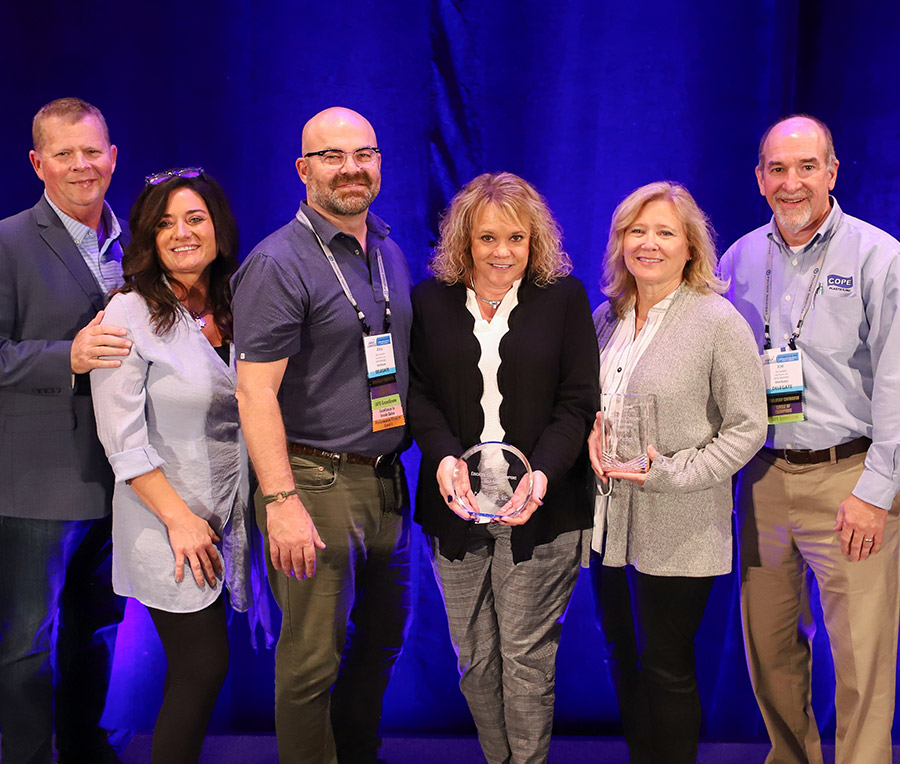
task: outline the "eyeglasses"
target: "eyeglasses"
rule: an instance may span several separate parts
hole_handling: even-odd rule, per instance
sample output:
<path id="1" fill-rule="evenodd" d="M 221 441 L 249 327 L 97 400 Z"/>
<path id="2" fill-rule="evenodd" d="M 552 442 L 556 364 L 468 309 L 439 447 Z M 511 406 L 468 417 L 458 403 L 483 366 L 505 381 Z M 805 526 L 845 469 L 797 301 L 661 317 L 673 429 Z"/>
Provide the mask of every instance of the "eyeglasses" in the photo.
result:
<path id="1" fill-rule="evenodd" d="M 198 177 L 204 173 L 204 168 L 200 167 L 187 167 L 189 168 L 172 169 L 156 173 L 145 177 L 145 185 L 156 185 L 177 177 L 190 178 Z"/>
<path id="2" fill-rule="evenodd" d="M 345 163 L 348 155 L 352 155 L 357 166 L 362 167 L 372 166 L 377 161 L 377 157 L 381 152 L 380 148 L 373 147 L 361 147 L 351 152 L 347 152 L 339 149 L 329 149 L 303 154 L 304 158 L 308 158 L 314 156 L 320 157 L 324 165 L 333 168 L 341 168 Z"/>

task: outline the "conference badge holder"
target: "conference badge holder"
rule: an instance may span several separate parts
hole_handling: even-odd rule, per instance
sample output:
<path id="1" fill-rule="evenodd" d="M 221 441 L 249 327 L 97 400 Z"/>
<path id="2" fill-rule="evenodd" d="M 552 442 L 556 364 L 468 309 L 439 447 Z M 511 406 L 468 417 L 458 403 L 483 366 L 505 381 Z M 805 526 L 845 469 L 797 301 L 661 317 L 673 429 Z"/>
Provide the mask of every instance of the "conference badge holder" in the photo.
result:
<path id="1" fill-rule="evenodd" d="M 405 421 L 396 374 L 396 367 L 391 333 L 363 336 L 372 415 L 373 433 L 404 425 Z"/>
<path id="2" fill-rule="evenodd" d="M 801 350 L 784 347 L 776 349 L 772 348 L 764 350 L 761 357 L 765 381 L 769 424 L 776 424 L 805 421 L 807 417 L 804 410 L 804 389 Z"/>

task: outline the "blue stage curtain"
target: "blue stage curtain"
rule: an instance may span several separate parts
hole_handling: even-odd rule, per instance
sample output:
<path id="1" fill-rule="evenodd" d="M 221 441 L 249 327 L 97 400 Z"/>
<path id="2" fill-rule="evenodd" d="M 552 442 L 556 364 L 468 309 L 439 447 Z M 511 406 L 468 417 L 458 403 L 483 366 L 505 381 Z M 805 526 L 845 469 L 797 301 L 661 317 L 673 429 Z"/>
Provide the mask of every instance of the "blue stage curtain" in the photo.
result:
<path id="1" fill-rule="evenodd" d="M 567 2 L 442 0 L 386 3 L 277 0 L 265 3 L 160 0 L 152 5 L 52 0 L 5 8 L 0 64 L 5 119 L 0 127 L 0 216 L 32 206 L 42 190 L 27 162 L 31 116 L 45 101 L 79 94 L 104 110 L 120 158 L 108 200 L 125 217 L 147 174 L 170 167 L 201 165 L 223 182 L 241 227 L 243 253 L 291 217 L 304 193 L 294 168 L 303 122 L 320 109 L 340 103 L 370 117 L 384 152 L 384 184 L 374 209 L 392 225 L 417 280 L 424 277 L 440 214 L 458 187 L 482 171 L 510 170 L 532 181 L 546 197 L 565 230 L 565 244 L 595 306 L 602 300 L 598 282 L 610 215 L 619 200 L 642 183 L 665 178 L 687 184 L 718 229 L 720 249 L 770 216 L 753 177 L 759 135 L 770 122 L 791 111 L 809 111 L 831 124 L 841 165 L 836 192 L 844 209 L 896 234 L 900 233 L 900 133 L 898 126 L 897 8 L 887 4 L 854 5 L 836 0 L 721 0 L 621 2 L 571 0 Z M 473 728 L 459 691 L 443 610 L 419 536 L 415 556 L 416 617 L 385 706 L 385 725 L 392 732 L 471 732 Z M 707 737 L 723 741 L 765 738 L 744 667 L 735 576 L 718 579 L 699 639 L 698 659 Z M 581 579 L 570 609 L 559 657 L 557 719 L 560 732 L 615 732 L 618 716 L 604 670 L 587 577 Z M 162 683 L 162 653 L 142 608 L 133 604 L 121 636 L 107 722 L 118 727 L 152 727 Z M 213 722 L 217 731 L 264 730 L 272 728 L 272 651 L 250 652 L 244 618 L 232 621 L 233 666 Z M 822 623 L 816 638 L 815 709 L 827 735 L 833 735 L 832 668 Z M 407 457 L 413 479 L 417 457 L 414 449 Z"/>

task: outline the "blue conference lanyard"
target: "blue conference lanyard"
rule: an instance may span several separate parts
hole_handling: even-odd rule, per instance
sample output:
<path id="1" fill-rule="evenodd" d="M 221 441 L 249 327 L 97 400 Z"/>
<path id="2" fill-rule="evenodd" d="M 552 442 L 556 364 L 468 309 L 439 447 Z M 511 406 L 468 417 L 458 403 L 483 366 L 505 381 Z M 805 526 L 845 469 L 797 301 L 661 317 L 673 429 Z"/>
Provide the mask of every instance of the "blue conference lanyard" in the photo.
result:
<path id="1" fill-rule="evenodd" d="M 813 298 L 818 282 L 818 277 L 824 262 L 825 257 L 831 238 L 822 247 L 808 285 L 804 302 L 799 319 L 788 341 L 788 345 L 792 350 L 796 350 L 796 340 L 800 335 L 801 329 L 812 303 Z M 773 263 L 773 242 L 770 238 L 767 255 L 765 277 L 765 300 L 764 323 L 764 334 L 765 342 L 764 349 L 771 349 L 770 322 L 771 296 L 771 287 Z"/>

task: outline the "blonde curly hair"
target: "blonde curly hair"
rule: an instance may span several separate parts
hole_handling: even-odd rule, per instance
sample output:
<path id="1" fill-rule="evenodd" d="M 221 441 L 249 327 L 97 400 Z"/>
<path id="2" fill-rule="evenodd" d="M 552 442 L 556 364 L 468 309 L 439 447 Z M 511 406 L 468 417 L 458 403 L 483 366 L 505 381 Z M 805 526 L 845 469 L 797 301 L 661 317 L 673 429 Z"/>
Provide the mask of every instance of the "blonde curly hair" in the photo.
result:
<path id="1" fill-rule="evenodd" d="M 690 257 L 683 270 L 683 283 L 689 288 L 704 293 L 723 293 L 729 284 L 716 276 L 717 258 L 714 244 L 715 232 L 708 218 L 684 186 L 670 181 L 659 181 L 640 187 L 627 196 L 617 207 L 612 216 L 607 247 L 604 257 L 602 288 L 620 319 L 634 304 L 638 289 L 634 277 L 628 270 L 625 263 L 624 242 L 625 232 L 634 222 L 648 203 L 656 201 L 667 201 L 672 203 L 685 230 Z"/>
<path id="2" fill-rule="evenodd" d="M 465 282 L 474 267 L 471 252 L 473 226 L 477 218 L 485 206 L 490 204 L 511 219 L 530 225 L 530 251 L 526 276 L 539 286 L 545 286 L 572 272 L 572 263 L 562 246 L 562 233 L 545 200 L 531 184 L 510 172 L 483 173 L 473 179 L 454 196 L 448 209 L 442 217 L 439 230 L 440 238 L 429 266 L 436 278 L 448 285 Z"/>

